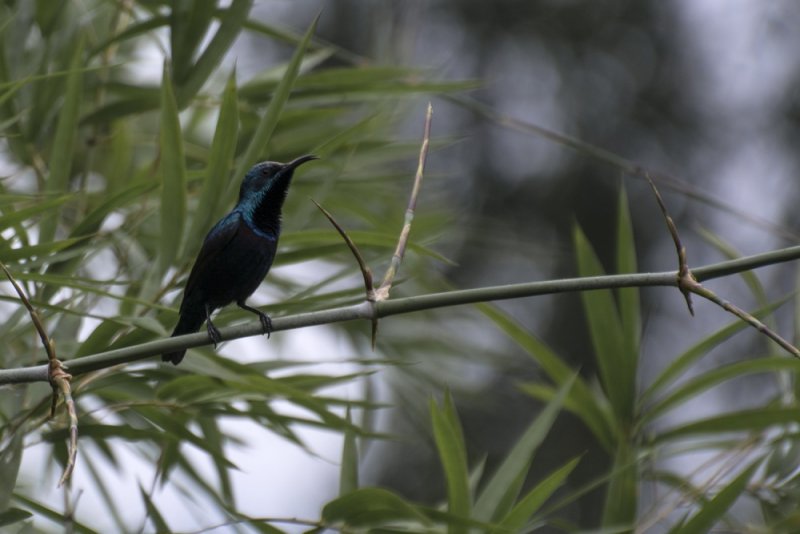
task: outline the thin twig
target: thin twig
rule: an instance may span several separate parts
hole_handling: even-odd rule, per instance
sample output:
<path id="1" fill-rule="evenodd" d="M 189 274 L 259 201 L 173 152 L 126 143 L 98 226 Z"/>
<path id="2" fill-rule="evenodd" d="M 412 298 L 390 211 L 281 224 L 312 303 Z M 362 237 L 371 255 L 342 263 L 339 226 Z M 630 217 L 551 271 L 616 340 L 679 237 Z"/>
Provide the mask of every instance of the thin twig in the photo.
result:
<path id="1" fill-rule="evenodd" d="M 429 147 L 432 116 L 432 105 L 428 102 L 424 128 L 423 138 L 420 150 L 418 165 L 413 186 L 405 216 L 404 224 L 399 237 L 396 249 L 393 255 L 389 266 L 379 287 L 376 291 L 376 301 L 382 301 L 387 300 L 395 277 L 404 256 L 415 212 L 416 204 L 421 187 Z"/>
<path id="2" fill-rule="evenodd" d="M 21 301 L 28 311 L 34 326 L 46 351 L 48 357 L 47 378 L 53 391 L 50 415 L 51 419 L 55 414 L 59 392 L 63 395 L 70 421 L 70 438 L 68 444 L 68 460 L 58 486 L 62 486 L 69 478 L 74 468 L 77 455 L 78 423 L 74 400 L 72 399 L 70 381 L 72 376 L 65 371 L 61 362 L 57 359 L 54 341 L 49 337 L 38 313 L 32 305 L 24 291 L 4 264 L 0 261 L 0 266 L 17 293 Z"/>
<path id="3" fill-rule="evenodd" d="M 773 330 L 768 327 L 762 322 L 737 306 L 718 296 L 712 291 L 706 288 L 698 282 L 694 281 L 687 285 L 688 291 L 698 295 L 716 304 L 746 322 L 771 339 L 785 350 L 795 357 L 800 359 L 800 350 Z"/>
<path id="4" fill-rule="evenodd" d="M 800 350 L 752 315 L 717 295 L 712 291 L 704 287 L 692 273 L 688 265 L 686 249 L 681 241 L 675 224 L 667 209 L 665 204 L 657 188 L 649 174 L 645 172 L 644 176 L 648 182 L 655 196 L 675 246 L 678 257 L 679 267 L 677 277 L 677 286 L 685 298 L 690 314 L 694 315 L 691 294 L 695 294 L 716 304 L 744 321 L 772 340 L 793 356 L 800 359 Z"/>

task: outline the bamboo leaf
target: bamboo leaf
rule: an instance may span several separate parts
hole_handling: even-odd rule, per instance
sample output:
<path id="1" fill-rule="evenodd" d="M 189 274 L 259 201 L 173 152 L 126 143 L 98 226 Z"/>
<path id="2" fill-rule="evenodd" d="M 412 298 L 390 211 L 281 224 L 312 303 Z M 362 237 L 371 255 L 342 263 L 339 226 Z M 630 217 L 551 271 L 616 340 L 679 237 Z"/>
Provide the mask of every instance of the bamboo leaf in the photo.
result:
<path id="1" fill-rule="evenodd" d="M 795 373 L 800 373 L 800 361 L 783 357 L 770 357 L 751 360 L 746 360 L 716 368 L 694 377 L 657 401 L 642 414 L 642 423 L 654 420 L 665 412 L 683 404 L 693 398 L 708 391 L 714 386 L 727 380 L 749 374 L 785 371 L 791 371 Z"/>
<path id="2" fill-rule="evenodd" d="M 178 253 L 182 238 L 186 215 L 186 174 L 183 141 L 177 107 L 166 63 L 163 72 L 161 100 L 160 143 L 160 171 L 162 183 L 160 212 L 161 218 L 161 230 L 159 238 L 159 267 L 162 274 L 171 266 Z"/>
<path id="3" fill-rule="evenodd" d="M 496 521 L 505 516 L 513 506 L 528 472 L 536 451 L 548 434 L 552 426 L 575 382 L 577 374 L 573 376 L 562 384 L 554 398 L 541 411 L 514 446 L 496 472 L 486 485 L 475 504 L 473 517 L 478 520 L 489 521 Z"/>
<path id="4" fill-rule="evenodd" d="M 647 400 L 677 380 L 691 365 L 737 333 L 750 327 L 747 323 L 737 319 L 721 329 L 698 342 L 668 364 L 645 390 L 641 397 L 642 401 Z M 776 310 L 790 299 L 792 294 L 761 308 L 751 313 L 757 318 L 762 319 Z"/>
<path id="5" fill-rule="evenodd" d="M 201 196 L 193 220 L 193 226 L 188 243 L 189 247 L 195 246 L 199 247 L 213 220 L 221 215 L 223 210 L 228 207 L 221 202 L 222 194 L 225 190 L 231 177 L 230 173 L 232 168 L 237 144 L 239 124 L 237 94 L 235 72 L 235 68 L 230 75 L 223 95 L 218 119 L 212 143 Z M 244 177 L 235 176 L 233 180 L 238 180 Z M 186 250 L 191 254 L 196 250 Z"/>
<path id="6" fill-rule="evenodd" d="M 316 29 L 319 18 L 318 15 L 309 27 L 290 60 L 284 76 L 278 85 L 269 104 L 254 133 L 244 153 L 239 159 L 234 173 L 235 177 L 243 177 L 249 168 L 262 157 L 283 110 L 298 74 L 300 65 L 309 43 Z M 235 183 L 231 182 L 227 187 L 225 197 L 226 204 L 231 200 L 236 190 Z"/>
<path id="7" fill-rule="evenodd" d="M 582 291 L 581 296 L 603 388 L 617 416 L 624 421 L 629 421 L 633 415 L 635 396 L 635 385 L 638 354 L 631 351 L 632 347 L 626 341 L 618 311 L 611 290 Z M 598 259 L 580 228 L 576 226 L 574 230 L 574 236 L 578 267 L 579 276 L 593 276 L 605 274 Z"/>
<path id="8" fill-rule="evenodd" d="M 176 95 L 179 108 L 183 109 L 198 92 L 220 63 L 241 31 L 252 6 L 253 0 L 233 0 L 226 12 L 219 15 L 220 24 L 214 36 L 194 65 L 187 69 L 186 78 L 177 80 Z M 201 3 L 214 4 L 201 0 Z M 186 62 L 191 58 L 185 58 Z"/>
<path id="9" fill-rule="evenodd" d="M 536 337 L 528 332 L 518 323 L 494 305 L 478 304 L 478 309 L 493 321 L 498 328 L 513 340 L 537 362 L 548 376 L 557 386 L 561 386 L 574 376 L 574 384 L 570 391 L 565 405 L 586 424 L 606 450 L 613 450 L 617 432 L 614 421 L 605 398 L 593 391 L 587 383 L 568 366 L 546 345 Z"/>
<path id="10" fill-rule="evenodd" d="M 710 417 L 675 426 L 660 433 L 654 438 L 653 443 L 658 444 L 683 438 L 711 435 L 732 432 L 746 432 L 761 431 L 774 426 L 782 426 L 800 423 L 800 411 L 795 407 L 763 407 L 738 411 Z"/>
<path id="11" fill-rule="evenodd" d="M 430 412 L 435 440 L 444 471 L 447 484 L 448 502 L 448 513 L 462 517 L 470 517 L 471 501 L 469 490 L 469 478 L 465 445 L 460 423 L 454 407 L 451 395 L 447 391 L 441 409 L 432 399 L 430 403 Z M 467 532 L 452 525 L 447 532 L 454 533 Z"/>
<path id="12" fill-rule="evenodd" d="M 507 532 L 519 532 L 529 520 L 564 482 L 569 475 L 579 463 L 580 458 L 574 458 L 547 476 L 527 493 L 502 520 L 498 529 L 494 530 L 494 534 L 499 534 Z"/>
<path id="13" fill-rule="evenodd" d="M 142 501 L 144 502 L 147 513 L 146 517 L 150 519 L 157 532 L 171 532 L 171 530 L 168 526 L 164 518 L 154 504 L 150 496 L 140 485 L 139 488 Z"/>
<path id="14" fill-rule="evenodd" d="M 82 33 L 77 40 L 70 59 L 63 104 L 60 111 L 53 141 L 53 147 L 48 164 L 49 172 L 46 183 L 46 190 L 50 193 L 62 194 L 68 192 L 69 180 L 72 170 L 72 159 L 77 133 L 83 82 L 83 74 L 82 67 L 84 40 Z M 52 241 L 54 237 L 59 218 L 60 210 L 54 210 L 43 218 L 40 228 L 40 242 Z"/>
<path id="15" fill-rule="evenodd" d="M 334 525 L 341 524 L 354 527 L 378 525 L 399 521 L 403 522 L 408 521 L 419 524 L 426 525 L 430 524 L 430 520 L 422 512 L 399 496 L 387 490 L 379 488 L 364 488 L 340 497 L 326 504 L 322 512 L 322 517 L 325 523 Z"/>
<path id="16" fill-rule="evenodd" d="M 358 451 L 355 432 L 351 429 L 346 429 L 344 437 L 340 474 L 339 491 L 340 496 L 348 494 L 357 490 L 359 486 L 358 463 Z M 352 420 L 350 407 L 348 405 L 346 413 L 346 418 L 347 422 L 352 424 Z"/>
<path id="17" fill-rule="evenodd" d="M 620 191 L 618 206 L 617 233 L 616 243 L 617 247 L 616 268 L 618 273 L 636 273 L 638 270 L 633 228 L 628 207 L 629 203 L 624 187 Z M 629 346 L 628 350 L 638 354 L 641 332 L 641 318 L 640 297 L 638 288 L 630 287 L 617 289 L 617 296 L 624 339 Z"/>
<path id="18" fill-rule="evenodd" d="M 606 492 L 606 498 L 604 503 L 602 521 L 603 527 L 611 529 L 616 527 L 621 532 L 629 532 L 636 519 L 639 495 L 638 490 L 639 474 L 636 460 L 637 448 L 630 439 L 619 442 L 614 455 L 613 464 Z"/>
<path id="19" fill-rule="evenodd" d="M 712 530 L 714 525 L 730 508 L 746 489 L 750 480 L 761 463 L 761 458 L 746 468 L 723 488 L 717 495 L 702 505 L 697 512 L 681 525 L 676 526 L 669 532 L 676 534 L 703 534 Z"/>

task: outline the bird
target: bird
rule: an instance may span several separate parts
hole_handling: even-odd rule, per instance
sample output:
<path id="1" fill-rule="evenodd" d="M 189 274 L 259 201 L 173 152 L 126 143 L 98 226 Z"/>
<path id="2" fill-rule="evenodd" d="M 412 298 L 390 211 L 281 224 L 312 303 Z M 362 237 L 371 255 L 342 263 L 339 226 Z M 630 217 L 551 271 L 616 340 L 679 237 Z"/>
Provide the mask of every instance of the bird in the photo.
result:
<path id="1" fill-rule="evenodd" d="M 281 211 L 295 170 L 298 166 L 318 158 L 311 154 L 301 156 L 287 163 L 267 161 L 256 164 L 246 174 L 241 185 L 238 200 L 234 208 L 211 228 L 204 240 L 186 283 L 179 311 L 179 318 L 171 337 L 197 332 L 205 321 L 210 340 L 216 345 L 222 337 L 210 318 L 214 311 L 234 302 L 241 308 L 258 315 L 264 331 L 268 336 L 272 329 L 271 320 L 265 313 L 246 304 L 246 300 L 254 293 L 266 276 L 275 258 L 281 226 Z M 185 356 L 186 349 L 162 354 L 162 360 L 178 365 Z"/>

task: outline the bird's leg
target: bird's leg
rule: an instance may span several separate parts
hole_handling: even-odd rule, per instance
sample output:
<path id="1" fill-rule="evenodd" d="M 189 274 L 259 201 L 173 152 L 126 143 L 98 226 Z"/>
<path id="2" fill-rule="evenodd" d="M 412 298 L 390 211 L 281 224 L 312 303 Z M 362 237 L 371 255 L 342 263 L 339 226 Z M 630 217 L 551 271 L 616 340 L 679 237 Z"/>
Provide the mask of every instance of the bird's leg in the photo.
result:
<path id="1" fill-rule="evenodd" d="M 237 305 L 241 308 L 245 310 L 249 311 L 258 315 L 264 332 L 269 337 L 272 330 L 272 326 L 271 319 L 266 314 L 259 310 L 246 304 L 247 303 L 243 300 L 237 301 Z"/>
<path id="2" fill-rule="evenodd" d="M 211 314 L 212 310 L 210 306 L 206 305 L 205 307 L 206 315 L 206 324 L 209 337 L 214 344 L 216 350 L 217 345 L 221 340 L 221 335 L 219 331 L 213 323 L 211 319 Z"/>

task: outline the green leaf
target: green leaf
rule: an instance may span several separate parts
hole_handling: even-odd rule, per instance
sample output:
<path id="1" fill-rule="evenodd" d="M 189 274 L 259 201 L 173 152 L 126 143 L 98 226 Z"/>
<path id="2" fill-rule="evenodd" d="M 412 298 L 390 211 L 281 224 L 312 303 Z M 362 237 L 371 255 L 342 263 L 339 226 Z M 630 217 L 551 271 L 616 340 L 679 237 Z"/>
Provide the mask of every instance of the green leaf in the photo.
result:
<path id="1" fill-rule="evenodd" d="M 470 517 L 471 501 L 469 489 L 469 477 L 465 445 L 462 430 L 449 390 L 446 394 L 441 408 L 431 399 L 430 404 L 430 411 L 435 441 L 443 467 L 447 484 L 448 502 L 448 511 L 452 514 L 466 518 Z M 453 533 L 466 532 L 451 526 L 449 532 Z"/>
<path id="2" fill-rule="evenodd" d="M 77 134 L 83 83 L 83 72 L 82 68 L 84 40 L 82 32 L 77 39 L 70 60 L 63 103 L 59 115 L 48 166 L 49 170 L 45 186 L 47 192 L 61 194 L 68 192 L 69 180 L 72 170 L 73 153 Z M 53 241 L 58 223 L 60 210 L 53 210 L 41 221 L 39 242 Z"/>
<path id="3" fill-rule="evenodd" d="M 12 207 L 12 212 L 0 215 L 0 229 L 4 229 L 9 228 L 30 218 L 39 215 L 43 215 L 57 211 L 57 208 L 72 198 L 72 195 L 64 195 L 48 199 L 39 201 L 32 205 L 22 208 Z"/>
<path id="4" fill-rule="evenodd" d="M 6 509 L 10 503 L 19 472 L 24 450 L 24 434 L 18 431 L 10 435 L 8 439 L 4 440 L 3 447 L 0 451 L 0 475 L 5 483 L 0 486 L 0 509 Z M 4 409 L 0 414 L 4 416 L 21 411 L 24 407 L 24 399 L 23 390 L 16 394 L 8 394 L 0 406 Z"/>
<path id="5" fill-rule="evenodd" d="M 622 532 L 629 532 L 635 522 L 638 504 L 638 491 L 639 473 L 636 459 L 638 451 L 637 447 L 632 443 L 632 439 L 622 439 L 618 444 L 615 454 L 609 482 L 606 491 L 602 520 L 603 528 L 620 528 Z"/>
<path id="6" fill-rule="evenodd" d="M 747 323 L 737 319 L 726 326 L 695 344 L 667 365 L 650 385 L 646 388 L 641 397 L 641 402 L 645 401 L 664 389 L 680 377 L 691 365 L 735 334 L 750 327 Z M 757 318 L 762 319 L 788 301 L 792 296 L 790 295 L 759 309 L 751 314 Z"/>
<path id="7" fill-rule="evenodd" d="M 617 248 L 616 267 L 618 273 L 636 273 L 638 270 L 633 228 L 628 207 L 628 199 L 624 187 L 621 187 L 618 206 L 617 235 L 616 244 Z M 638 353 L 641 333 L 641 314 L 639 290 L 635 287 L 617 289 L 617 297 L 619 304 L 619 309 L 624 338 L 629 346 L 628 350 Z"/>
<path id="8" fill-rule="evenodd" d="M 212 39 L 194 65 L 186 69 L 184 78 L 177 80 L 176 95 L 179 108 L 182 109 L 187 106 L 221 62 L 240 32 L 252 6 L 253 0 L 233 0 L 229 8 L 219 15 L 220 24 Z M 185 63 L 192 58 L 181 58 Z M 214 5 L 206 1 L 199 0 L 203 3 Z M 188 31 L 194 31 L 193 27 Z"/>
<path id="9" fill-rule="evenodd" d="M 185 0 L 172 3 L 172 8 L 169 19 L 170 28 L 171 61 L 173 73 L 172 77 L 176 85 L 180 85 L 189 75 L 192 69 L 195 55 L 209 28 L 215 9 L 215 2 L 200 0 Z"/>
<path id="10" fill-rule="evenodd" d="M 682 534 L 703 534 L 711 531 L 716 522 L 723 516 L 746 489 L 750 480 L 761 463 L 761 458 L 746 468 L 711 499 L 702 505 L 694 515 L 682 524 L 671 529 L 669 533 Z"/>
<path id="11" fill-rule="evenodd" d="M 604 391 L 608 397 L 616 415 L 623 421 L 631 421 L 634 409 L 636 373 L 638 354 L 631 352 L 631 344 L 626 342 L 619 314 L 611 290 L 594 290 L 581 293 L 595 356 Z M 574 235 L 579 276 L 595 276 L 605 274 L 598 259 L 580 228 L 575 226 Z"/>
<path id="12" fill-rule="evenodd" d="M 54 510 L 19 493 L 15 493 L 14 498 L 18 503 L 57 524 L 63 524 L 64 520 L 64 515 L 62 510 Z M 73 518 L 69 526 L 76 532 L 83 534 L 96 534 L 96 531 L 88 527 L 81 522 Z"/>
<path id="13" fill-rule="evenodd" d="M 598 394 L 579 376 L 567 365 L 545 344 L 535 336 L 526 331 L 519 323 L 503 312 L 497 306 L 490 304 L 479 304 L 475 306 L 490 319 L 499 329 L 513 340 L 530 355 L 557 386 L 561 386 L 574 377 L 574 384 L 570 391 L 565 406 L 585 423 L 606 450 L 614 450 L 617 431 L 605 397 Z"/>
<path id="14" fill-rule="evenodd" d="M 229 474 L 230 462 L 220 460 L 225 457 L 225 452 L 224 447 L 228 437 L 221 430 L 218 423 L 218 419 L 213 417 L 201 417 L 198 422 L 204 438 L 206 450 L 213 451 L 212 459 L 215 467 L 220 486 L 219 491 L 225 502 L 235 506 L 234 495 Z"/>
<path id="15" fill-rule="evenodd" d="M 763 430 L 773 426 L 789 425 L 800 423 L 800 411 L 795 407 L 763 407 L 743 410 L 705 418 L 671 428 L 663 431 L 654 438 L 653 442 L 657 444 L 675 440 L 679 438 L 684 438 L 731 432 L 749 432 Z"/>
<path id="16" fill-rule="evenodd" d="M 342 524 L 354 527 L 384 525 L 396 522 L 410 522 L 429 526 L 430 521 L 425 514 L 418 510 L 414 505 L 407 502 L 401 497 L 387 490 L 378 488 L 364 488 L 340 497 L 326 504 L 322 512 L 322 520 L 329 525 L 337 525 Z"/>
<path id="17" fill-rule="evenodd" d="M 177 108 L 166 63 L 163 70 L 161 101 L 160 142 L 160 170 L 162 185 L 160 210 L 161 218 L 161 230 L 158 241 L 159 245 L 159 267 L 162 274 L 171 266 L 179 251 L 186 217 L 186 173 L 183 142 Z"/>
<path id="18" fill-rule="evenodd" d="M 33 514 L 25 510 L 17 508 L 9 508 L 0 513 L 0 526 L 5 526 L 22 521 L 33 517 Z"/>
<path id="19" fill-rule="evenodd" d="M 339 495 L 342 496 L 357 490 L 359 486 L 358 463 L 358 451 L 355 432 L 348 428 L 345 432 L 343 446 L 340 474 Z M 350 407 L 348 406 L 346 412 L 346 418 L 347 422 L 352 424 L 352 420 Z"/>
<path id="20" fill-rule="evenodd" d="M 140 485 L 139 488 L 142 501 L 144 502 L 147 514 L 146 517 L 150 519 L 157 532 L 172 532 L 161 514 L 156 507 L 148 493 Z"/>
<path id="21" fill-rule="evenodd" d="M 103 198 L 101 202 L 78 222 L 70 233 L 70 237 L 77 237 L 92 234 L 98 231 L 109 214 L 121 208 L 126 207 L 131 204 L 134 200 L 155 189 L 156 184 L 152 183 L 141 183 L 131 185 L 125 189 L 111 196 Z"/>
<path id="22" fill-rule="evenodd" d="M 501 534 L 507 532 L 519 532 L 529 520 L 564 482 L 569 475 L 579 463 L 580 458 L 574 458 L 561 467 L 554 471 L 540 482 L 525 495 L 501 521 L 500 528 L 495 530 L 493 534 Z"/>
<path id="23" fill-rule="evenodd" d="M 288 100 L 291 91 L 298 74 L 300 65 L 308 45 L 316 29 L 319 18 L 318 15 L 309 27 L 290 60 L 284 76 L 278 85 L 263 116 L 259 122 L 244 153 L 239 159 L 234 174 L 238 179 L 244 176 L 249 168 L 261 158 L 281 115 L 284 106 Z M 226 202 L 233 197 L 236 190 L 236 183 L 232 182 L 227 187 L 225 196 Z"/>
<path id="24" fill-rule="evenodd" d="M 119 99 L 102 106 L 85 115 L 81 120 L 81 124 L 92 125 L 102 125 L 109 124 L 124 118 L 128 115 L 138 114 L 158 109 L 160 105 L 159 91 L 156 87 L 144 93 Z"/>
<path id="25" fill-rule="evenodd" d="M 671 391 L 667 395 L 650 406 L 642 414 L 642 424 L 653 420 L 665 412 L 678 406 L 697 396 L 710 390 L 713 386 L 730 379 L 749 374 L 783 371 L 791 371 L 795 373 L 800 373 L 800 360 L 783 357 L 771 357 L 751 360 L 745 360 L 713 369 L 695 377 Z"/>
<path id="26" fill-rule="evenodd" d="M 36 0 L 35 5 L 35 18 L 43 36 L 48 37 L 52 34 L 53 30 L 57 28 L 59 18 L 66 4 L 61 2 L 52 2 L 48 0 Z"/>
<path id="27" fill-rule="evenodd" d="M 193 219 L 193 228 L 189 235 L 189 246 L 199 247 L 205 234 L 211 226 L 213 220 L 220 216 L 227 206 L 221 202 L 222 194 L 225 190 L 231 177 L 231 171 L 237 145 L 239 122 L 235 70 L 232 70 L 222 97 L 219 115 L 210 151 L 202 192 Z M 186 251 L 192 256 L 196 249 Z M 244 177 L 235 176 L 233 180 L 238 180 Z"/>
<path id="28" fill-rule="evenodd" d="M 475 504 L 473 517 L 478 520 L 489 521 L 496 521 L 505 516 L 513 506 L 528 472 L 536 451 L 548 434 L 552 426 L 575 382 L 577 374 L 573 374 L 571 378 L 561 385 L 557 394 L 541 411 L 514 446 L 481 493 Z"/>

